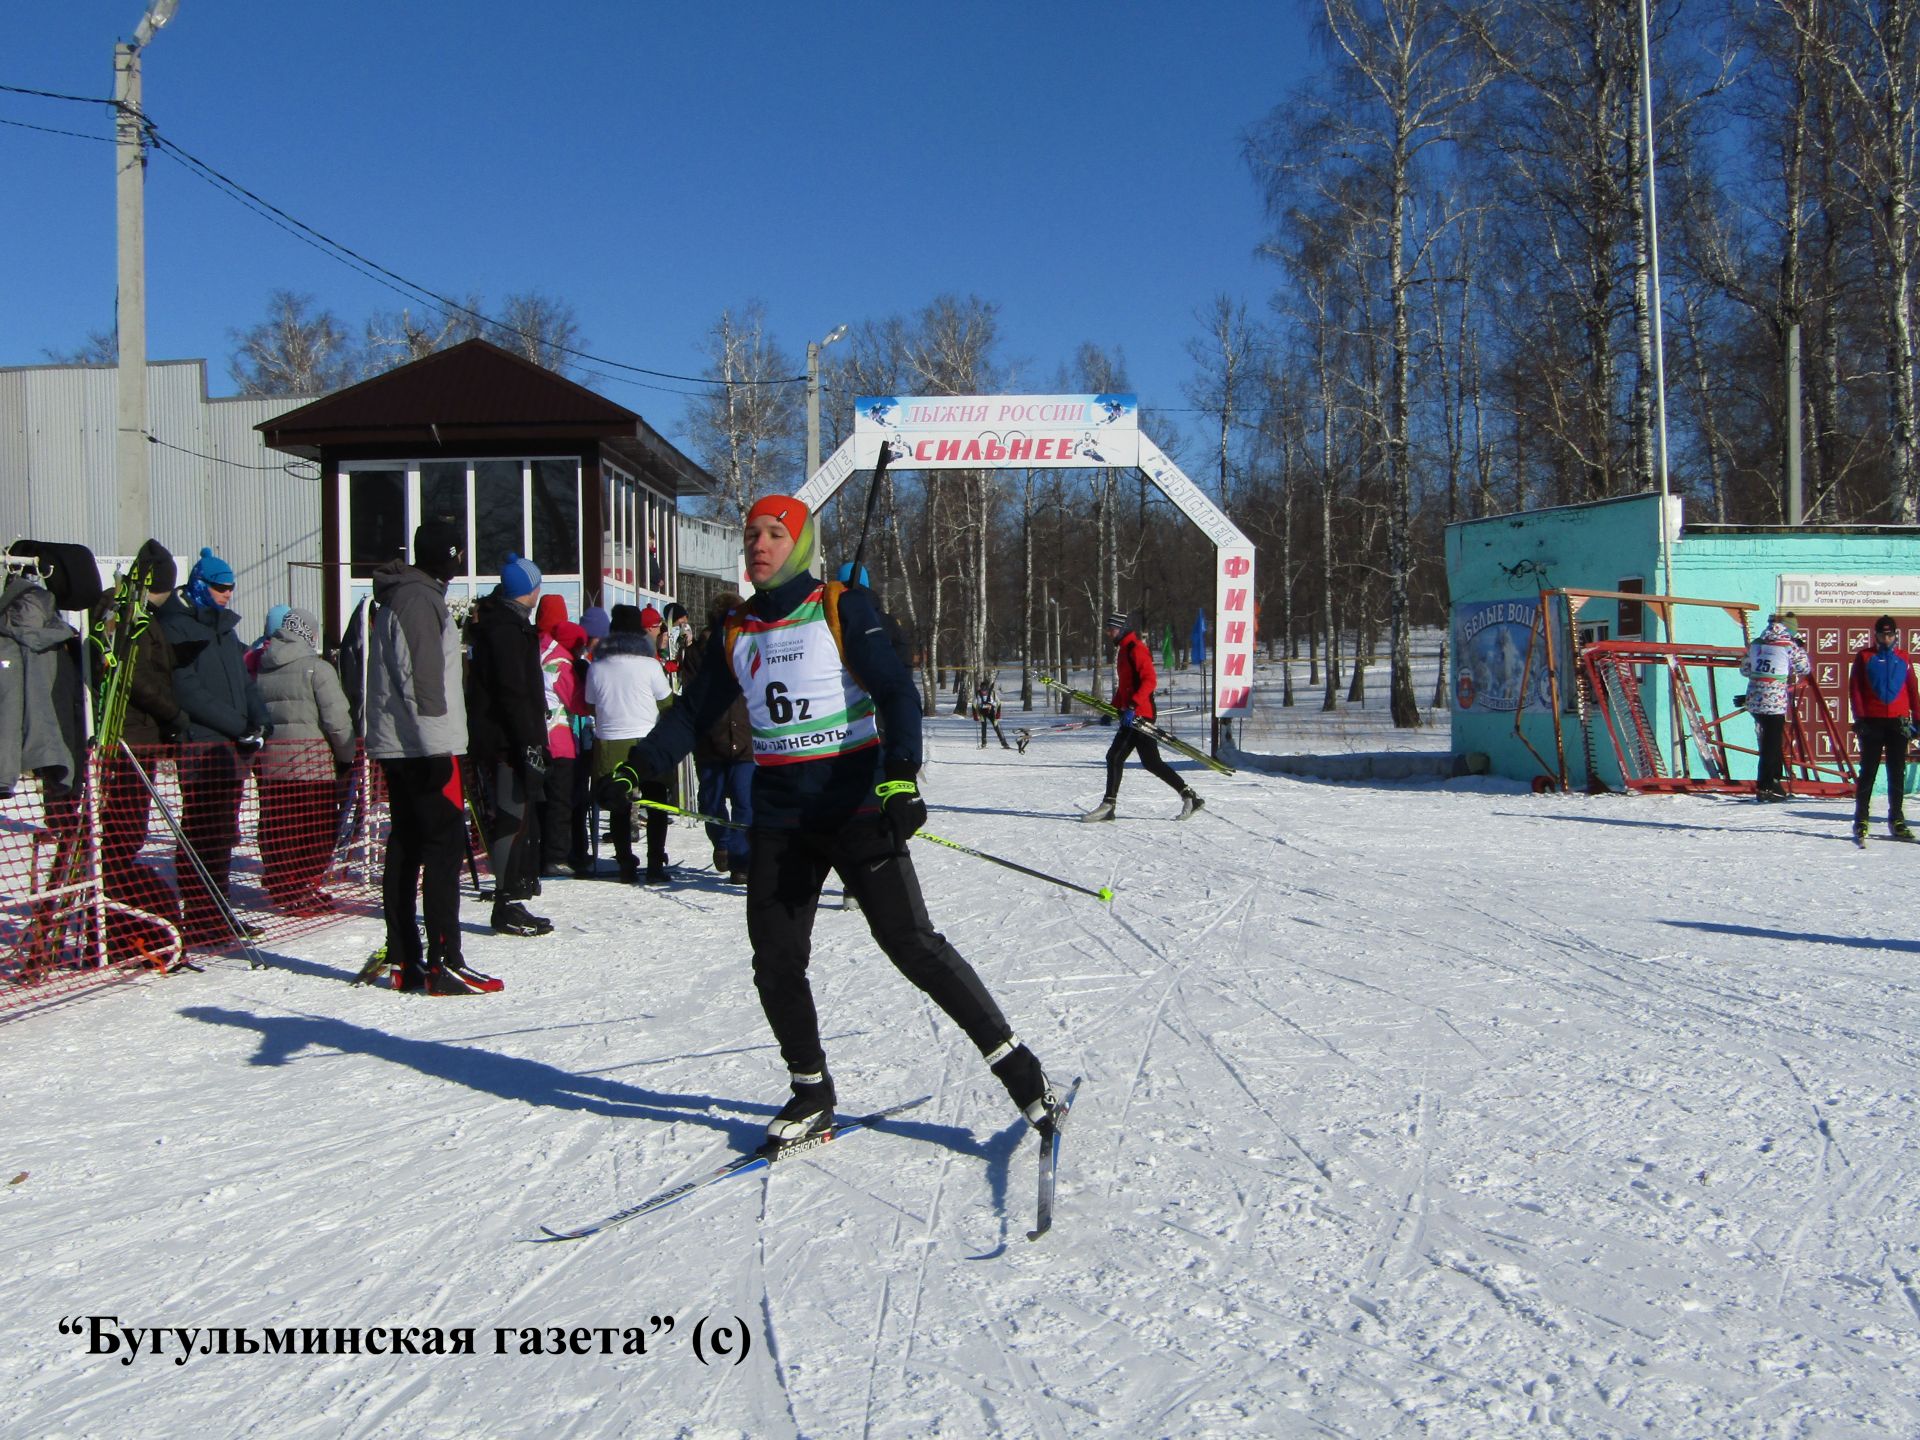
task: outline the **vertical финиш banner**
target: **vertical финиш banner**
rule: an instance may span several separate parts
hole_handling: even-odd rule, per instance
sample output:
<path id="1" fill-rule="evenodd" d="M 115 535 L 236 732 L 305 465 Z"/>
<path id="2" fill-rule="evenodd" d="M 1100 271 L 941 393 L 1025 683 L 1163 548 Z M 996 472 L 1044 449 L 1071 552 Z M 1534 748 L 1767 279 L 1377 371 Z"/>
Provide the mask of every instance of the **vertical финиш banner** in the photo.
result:
<path id="1" fill-rule="evenodd" d="M 1215 710 L 1218 715 L 1241 715 L 1250 711 L 1257 626 L 1252 580 L 1254 566 L 1252 545 L 1221 547 L 1217 550 L 1215 657 Z"/>

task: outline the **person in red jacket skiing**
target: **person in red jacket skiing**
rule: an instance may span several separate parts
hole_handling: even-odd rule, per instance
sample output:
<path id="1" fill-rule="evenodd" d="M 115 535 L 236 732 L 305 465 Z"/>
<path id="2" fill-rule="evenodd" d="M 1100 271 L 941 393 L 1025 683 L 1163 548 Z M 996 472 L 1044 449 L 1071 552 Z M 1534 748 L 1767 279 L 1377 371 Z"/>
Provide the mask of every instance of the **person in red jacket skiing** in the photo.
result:
<path id="1" fill-rule="evenodd" d="M 1135 630 L 1126 612 L 1114 612 L 1108 616 L 1105 631 L 1108 644 L 1116 646 L 1114 706 L 1120 713 L 1120 727 L 1105 757 L 1107 776 L 1105 794 L 1101 804 L 1081 817 L 1085 822 L 1110 821 L 1115 817 L 1117 795 L 1126 758 L 1137 750 L 1144 767 L 1180 794 L 1182 804 L 1178 819 L 1184 820 L 1203 807 L 1203 800 L 1163 761 L 1154 738 L 1134 728 L 1134 719 L 1154 719 L 1154 694 L 1157 678 L 1150 651 Z"/>
<path id="2" fill-rule="evenodd" d="M 1888 816 L 1891 837 L 1912 842 L 1916 836 L 1903 817 L 1904 785 L 1908 741 L 1914 736 L 1916 718 L 1920 716 L 1920 689 L 1911 660 L 1898 646 L 1898 624 L 1889 614 L 1876 621 L 1875 644 L 1857 652 L 1850 675 L 1851 714 L 1860 745 L 1860 770 L 1857 784 L 1853 831 L 1855 840 L 1863 843 L 1867 835 L 1869 801 L 1884 757 L 1888 779 Z"/>

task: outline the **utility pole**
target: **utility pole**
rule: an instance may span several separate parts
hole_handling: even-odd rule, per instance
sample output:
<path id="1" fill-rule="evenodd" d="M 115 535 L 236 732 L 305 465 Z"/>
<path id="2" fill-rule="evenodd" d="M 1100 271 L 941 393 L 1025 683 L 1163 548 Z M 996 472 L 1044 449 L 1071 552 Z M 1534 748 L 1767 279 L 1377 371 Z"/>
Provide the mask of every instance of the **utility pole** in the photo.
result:
<path id="1" fill-rule="evenodd" d="M 133 556 L 147 538 L 150 478 L 147 406 L 144 239 L 144 174 L 146 162 L 140 52 L 175 13 L 179 0 L 153 0 L 130 43 L 117 43 L 114 48 L 116 124 L 117 311 L 116 547 L 122 555 Z"/>
<path id="2" fill-rule="evenodd" d="M 809 343 L 807 349 L 807 425 L 806 480 L 810 481 L 820 467 L 820 382 L 819 375 L 821 350 L 844 337 L 848 327 L 842 324 L 821 340 Z"/>

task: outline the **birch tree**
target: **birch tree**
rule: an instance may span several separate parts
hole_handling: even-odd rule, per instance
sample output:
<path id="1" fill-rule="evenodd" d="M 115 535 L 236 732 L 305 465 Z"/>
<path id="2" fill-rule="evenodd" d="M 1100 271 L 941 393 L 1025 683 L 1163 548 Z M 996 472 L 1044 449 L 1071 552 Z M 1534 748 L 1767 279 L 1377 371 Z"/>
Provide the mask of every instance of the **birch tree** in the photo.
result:
<path id="1" fill-rule="evenodd" d="M 715 384 L 688 402 L 688 434 L 704 466 L 719 484 L 719 494 L 712 503 L 715 518 L 743 526 L 748 508 L 759 495 L 791 489 L 802 466 L 802 398 L 796 385 L 787 383 L 796 372 L 794 362 L 767 333 L 764 304 L 754 300 L 737 309 L 724 310 L 707 334 L 705 375 Z"/>

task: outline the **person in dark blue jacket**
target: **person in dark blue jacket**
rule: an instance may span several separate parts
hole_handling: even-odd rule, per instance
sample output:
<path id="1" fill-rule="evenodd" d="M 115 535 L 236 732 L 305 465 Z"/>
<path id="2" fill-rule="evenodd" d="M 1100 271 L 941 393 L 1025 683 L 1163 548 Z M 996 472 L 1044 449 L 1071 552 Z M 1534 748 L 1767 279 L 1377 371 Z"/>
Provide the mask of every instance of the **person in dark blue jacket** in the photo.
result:
<path id="1" fill-rule="evenodd" d="M 746 573 L 757 594 L 716 627 L 687 692 L 634 747 L 617 777 L 668 773 L 740 696 L 746 700 L 755 767 L 746 909 L 755 985 L 789 1073 L 792 1095 L 768 1128 L 769 1148 L 797 1142 L 830 1126 L 836 1101 L 807 972 L 817 902 L 828 870 L 837 871 L 888 959 L 967 1033 L 1028 1120 L 1043 1128 L 1052 1124 L 1055 1099 L 1039 1060 L 1018 1038 L 971 966 L 932 925 L 906 845 L 927 816 L 915 779 L 922 760 L 921 703 L 911 675 L 894 653 L 873 600 L 864 590 L 829 587 L 810 573 L 815 531 L 805 505 L 790 496 L 769 496 L 751 507 L 745 526 Z"/>
<path id="2" fill-rule="evenodd" d="M 236 577 L 229 563 L 203 547 L 184 588 L 174 592 L 160 608 L 157 619 L 174 653 L 173 690 L 181 721 L 182 741 L 178 760 L 182 793 L 180 823 L 187 843 L 176 851 L 176 877 L 182 898 L 184 942 L 190 946 L 220 946 L 260 935 L 259 927 L 241 921 L 239 937 L 228 923 L 228 877 L 238 834 L 238 815 L 248 759 L 260 750 L 271 729 L 263 701 L 244 663 L 245 650 L 236 633 L 240 618 L 230 607 Z"/>

